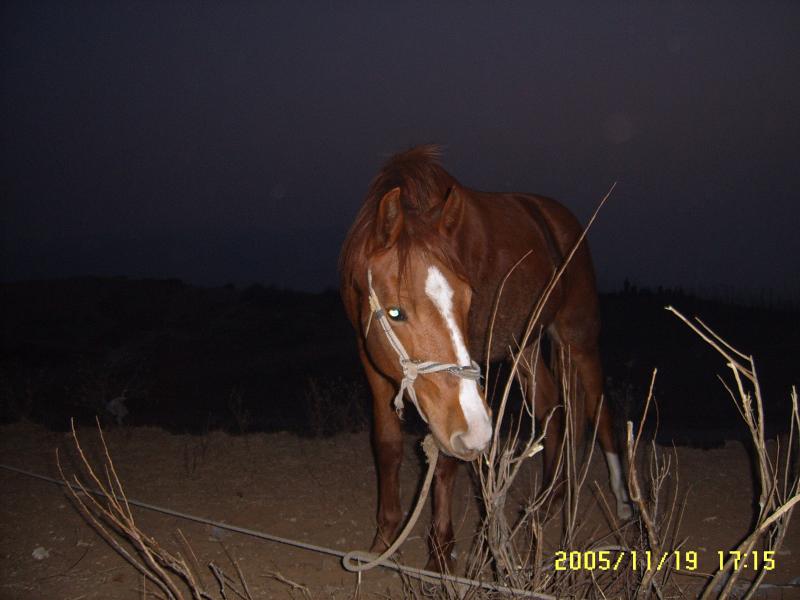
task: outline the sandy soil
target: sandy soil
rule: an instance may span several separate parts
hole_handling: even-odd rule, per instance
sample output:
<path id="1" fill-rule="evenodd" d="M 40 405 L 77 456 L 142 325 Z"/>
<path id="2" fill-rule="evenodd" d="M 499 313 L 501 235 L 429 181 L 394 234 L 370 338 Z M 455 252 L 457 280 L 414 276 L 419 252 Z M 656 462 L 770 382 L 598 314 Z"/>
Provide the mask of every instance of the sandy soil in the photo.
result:
<path id="1" fill-rule="evenodd" d="M 365 548 L 372 539 L 376 498 L 374 469 L 367 434 L 343 435 L 327 439 L 303 439 L 285 434 L 179 436 L 153 428 L 121 428 L 108 433 L 109 447 L 129 497 L 196 515 L 341 550 Z M 81 519 L 59 486 L 0 469 L 0 598 L 140 599 L 142 578 Z M 308 587 L 315 598 L 352 597 L 357 577 L 344 571 L 336 558 L 228 532 L 146 510 L 135 509 L 140 528 L 171 550 L 181 550 L 176 533 L 182 531 L 202 566 L 212 560 L 233 575 L 226 552 L 237 561 L 255 598 L 291 597 L 291 587 L 275 579 L 274 573 Z M 680 532 L 686 539 L 684 549 L 698 551 L 701 569 L 709 571 L 717 561 L 717 550 L 729 550 L 745 534 L 751 518 L 753 488 L 747 454 L 742 445 L 731 443 L 718 450 L 677 449 L 680 491 L 690 493 Z M 38 426 L 23 423 L 0 428 L 0 459 L 6 464 L 57 478 L 55 451 L 59 449 L 69 471 L 74 471 L 72 442 L 66 434 L 49 432 Z M 475 492 L 465 467 L 459 476 L 455 503 L 460 554 L 468 551 L 478 514 Z M 800 574 L 800 527 L 795 517 L 783 548 L 776 558 L 777 568 L 767 576 L 766 582 L 787 582 Z M 402 475 L 404 504 L 410 507 L 421 477 L 421 465 L 415 439 L 409 439 Z M 392 572 L 376 569 L 363 576 L 362 591 L 396 597 L 400 592 L 399 578 Z M 424 536 L 428 518 L 426 513 L 402 551 L 402 562 L 422 567 L 427 556 Z M 599 536 L 609 527 L 598 508 L 590 508 L 585 513 L 588 534 Z M 767 588 L 759 598 L 800 598 L 800 588 Z M 589 476 L 608 493 L 604 464 L 596 455 Z M 90 456 L 99 457 L 95 432 L 88 430 L 79 432 Z M 558 531 L 549 533 L 551 556 L 557 549 Z M 530 482 L 527 478 L 515 493 L 520 500 Z M 683 584 L 690 587 L 694 579 L 687 577 Z"/>

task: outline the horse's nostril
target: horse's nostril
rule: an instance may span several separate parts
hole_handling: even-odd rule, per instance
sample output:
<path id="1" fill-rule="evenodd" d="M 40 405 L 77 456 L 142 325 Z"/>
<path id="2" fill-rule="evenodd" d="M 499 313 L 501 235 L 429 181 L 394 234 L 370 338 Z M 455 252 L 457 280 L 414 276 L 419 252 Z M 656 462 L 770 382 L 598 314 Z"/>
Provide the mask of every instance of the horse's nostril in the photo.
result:
<path id="1" fill-rule="evenodd" d="M 481 423 L 477 426 L 466 431 L 458 431 L 453 434 L 450 439 L 451 446 L 456 453 L 464 455 L 471 455 L 483 452 L 488 446 L 491 440 L 492 428 L 488 421 L 485 424 Z"/>
<path id="2" fill-rule="evenodd" d="M 450 437 L 450 444 L 453 452 L 460 457 L 474 457 L 485 449 L 485 445 L 482 444 L 481 447 L 476 447 L 472 444 L 470 442 L 469 436 L 464 432 L 457 432 Z"/>
<path id="3" fill-rule="evenodd" d="M 470 451 L 465 445 L 462 438 L 464 432 L 456 432 L 451 436 L 450 441 L 451 446 L 453 450 L 456 454 L 461 455 L 468 454 Z"/>

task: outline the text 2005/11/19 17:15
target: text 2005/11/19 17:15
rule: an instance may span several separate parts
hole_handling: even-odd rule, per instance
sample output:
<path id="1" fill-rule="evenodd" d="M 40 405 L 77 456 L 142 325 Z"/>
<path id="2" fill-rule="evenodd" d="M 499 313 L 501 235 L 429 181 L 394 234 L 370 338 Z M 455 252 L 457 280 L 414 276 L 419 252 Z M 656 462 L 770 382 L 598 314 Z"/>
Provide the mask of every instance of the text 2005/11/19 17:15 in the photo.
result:
<path id="1" fill-rule="evenodd" d="M 698 552 L 691 550 L 676 550 L 658 554 L 651 551 L 619 550 L 602 550 L 568 551 L 562 550 L 556 552 L 554 566 L 557 571 L 596 571 L 619 570 L 623 568 L 629 568 L 634 571 L 645 570 L 659 570 L 672 569 L 688 571 L 698 570 Z M 732 561 L 734 570 L 750 569 L 757 571 L 761 569 L 769 571 L 775 569 L 775 551 L 767 550 L 745 553 L 735 550 L 725 551 L 719 550 L 717 553 L 719 568 L 723 569 L 728 560 Z"/>

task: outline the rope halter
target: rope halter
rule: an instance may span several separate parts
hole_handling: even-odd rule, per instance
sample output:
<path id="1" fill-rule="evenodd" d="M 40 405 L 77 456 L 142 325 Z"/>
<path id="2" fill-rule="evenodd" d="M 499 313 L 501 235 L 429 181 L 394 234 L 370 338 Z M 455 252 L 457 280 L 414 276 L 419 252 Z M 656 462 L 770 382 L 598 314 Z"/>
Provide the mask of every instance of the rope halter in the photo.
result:
<path id="1" fill-rule="evenodd" d="M 414 387 L 414 383 L 418 376 L 428 374 L 445 371 L 460 378 L 480 382 L 481 378 L 480 366 L 474 361 L 468 366 L 463 366 L 451 363 L 443 363 L 435 361 L 412 360 L 394 331 L 373 287 L 371 270 L 368 270 L 369 302 L 372 311 L 365 332 L 365 339 L 368 334 L 372 318 L 376 318 L 391 346 L 398 356 L 403 375 L 398 391 L 394 399 L 394 405 L 397 413 L 402 419 L 403 407 L 403 396 L 406 391 L 409 398 L 415 406 L 422 419 L 427 423 L 427 419 L 420 408 Z"/>

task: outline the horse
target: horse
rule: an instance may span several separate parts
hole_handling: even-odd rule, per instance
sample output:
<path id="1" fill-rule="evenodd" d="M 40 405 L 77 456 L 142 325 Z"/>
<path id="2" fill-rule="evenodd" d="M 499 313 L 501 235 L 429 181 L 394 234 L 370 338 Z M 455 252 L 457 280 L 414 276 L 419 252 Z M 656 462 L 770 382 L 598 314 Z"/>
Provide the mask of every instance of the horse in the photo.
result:
<path id="1" fill-rule="evenodd" d="M 402 518 L 399 494 L 399 470 L 402 459 L 401 409 L 404 397 L 413 402 L 442 452 L 435 469 L 429 569 L 444 570 L 452 567 L 454 536 L 451 518 L 451 501 L 457 463 L 476 459 L 488 446 L 493 434 L 491 412 L 478 382 L 480 370 L 474 359 L 487 357 L 490 362 L 508 359 L 508 349 L 519 343 L 542 291 L 582 233 L 581 225 L 569 210 L 551 198 L 523 193 L 489 193 L 466 188 L 441 166 L 439 146 L 423 145 L 391 157 L 372 182 L 366 197 L 344 241 L 339 261 L 343 305 L 356 333 L 359 356 L 373 396 L 373 443 L 378 479 L 377 531 L 370 551 L 382 553 L 395 538 Z M 541 311 L 536 326 L 545 331 L 556 349 L 568 351 L 583 392 L 583 418 L 597 426 L 597 438 L 605 454 L 618 516 L 624 519 L 632 514 L 625 487 L 608 404 L 601 401 L 603 380 L 598 344 L 600 322 L 594 269 L 586 240 L 578 247 Z M 553 373 L 539 352 L 531 352 L 533 365 L 520 376 L 534 397 L 536 416 L 539 420 L 558 404 L 559 391 Z M 544 481 L 552 481 L 563 436 L 563 413 L 556 410 L 547 425 L 544 443 Z M 494 307 L 502 283 L 502 298 Z"/>

